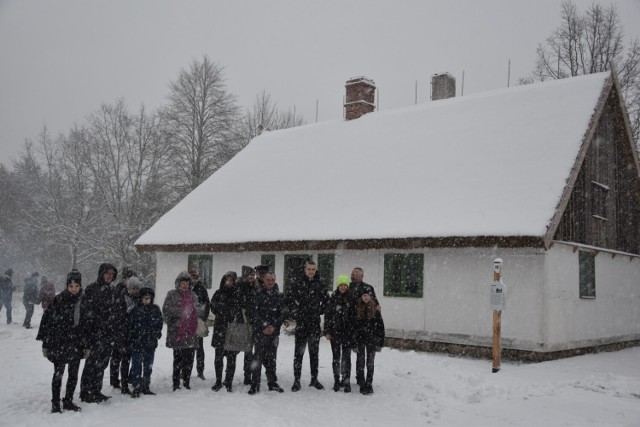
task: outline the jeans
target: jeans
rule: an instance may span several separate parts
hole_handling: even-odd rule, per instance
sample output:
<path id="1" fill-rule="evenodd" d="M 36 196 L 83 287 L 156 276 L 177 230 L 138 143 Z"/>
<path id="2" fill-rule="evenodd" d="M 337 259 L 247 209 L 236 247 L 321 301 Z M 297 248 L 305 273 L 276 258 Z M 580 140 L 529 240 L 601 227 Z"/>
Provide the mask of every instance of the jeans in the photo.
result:
<path id="1" fill-rule="evenodd" d="M 12 297 L 10 296 L 3 295 L 1 299 L 0 300 L 0 311 L 3 305 L 6 309 L 6 312 L 7 324 L 11 324 L 12 322 Z"/>
<path id="2" fill-rule="evenodd" d="M 130 377 L 133 388 L 134 391 L 147 390 L 149 389 L 155 353 L 155 349 L 147 350 L 133 351 L 131 355 L 131 370 Z"/>
<path id="3" fill-rule="evenodd" d="M 332 360 L 332 365 L 335 382 L 338 382 L 342 376 L 342 382 L 347 383 L 349 382 L 351 371 L 351 347 L 344 343 L 336 343 L 335 338 L 330 341 L 331 345 L 333 359 Z"/>
<path id="4" fill-rule="evenodd" d="M 77 384 L 80 361 L 82 359 L 78 359 L 67 363 L 69 367 L 68 371 L 68 375 L 66 387 L 65 400 L 72 401 L 75 390 Z M 54 362 L 54 374 L 52 380 L 52 401 L 59 401 L 60 399 L 62 380 L 64 374 L 66 362 Z"/>
<path id="5" fill-rule="evenodd" d="M 356 363 L 356 378 L 362 378 L 364 385 L 371 385 L 373 380 L 376 349 L 376 345 L 371 345 L 359 344 L 357 348 L 358 348 L 358 357 Z M 365 366 L 365 359 L 366 361 L 366 379 L 364 374 Z"/>
<path id="6" fill-rule="evenodd" d="M 320 335 L 295 335 L 294 371 L 294 376 L 296 380 L 300 380 L 304 353 L 307 345 L 309 349 L 309 354 L 311 377 L 313 379 L 317 379 L 318 374 L 319 356 L 319 345 Z"/>

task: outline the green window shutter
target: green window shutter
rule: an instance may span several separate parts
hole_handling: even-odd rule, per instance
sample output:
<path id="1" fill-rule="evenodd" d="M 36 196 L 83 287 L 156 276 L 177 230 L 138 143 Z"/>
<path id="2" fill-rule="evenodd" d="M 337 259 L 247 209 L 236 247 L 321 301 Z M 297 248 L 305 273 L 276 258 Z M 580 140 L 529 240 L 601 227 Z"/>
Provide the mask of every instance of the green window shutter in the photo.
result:
<path id="1" fill-rule="evenodd" d="M 212 255 L 188 255 L 188 263 L 187 270 L 191 268 L 196 268 L 198 271 L 199 277 L 203 284 L 206 288 L 211 289 L 212 285 L 212 263 L 213 259 Z"/>
<path id="2" fill-rule="evenodd" d="M 596 297 L 595 268 L 595 253 L 584 251 L 579 251 L 579 294 L 580 298 L 592 299 Z"/>
<path id="3" fill-rule="evenodd" d="M 384 290 L 383 292 L 385 296 L 401 296 L 402 292 L 402 281 L 403 259 L 404 258 L 402 254 L 385 254 L 384 259 Z"/>
<path id="4" fill-rule="evenodd" d="M 404 271 L 405 275 L 404 282 L 404 295 L 414 297 L 423 297 L 424 254 L 421 253 L 419 254 L 408 254 L 406 257 L 406 263 Z"/>
<path id="5" fill-rule="evenodd" d="M 335 262 L 335 255 L 333 254 L 322 253 L 317 255 L 318 265 L 318 271 L 320 275 L 320 279 L 323 284 L 328 291 L 332 291 L 333 289 L 334 266 Z"/>
<path id="6" fill-rule="evenodd" d="M 388 296 L 411 297 L 419 298 L 423 296 L 424 266 L 424 254 L 396 254 L 393 253 L 384 255 L 384 286 L 383 295 Z"/>

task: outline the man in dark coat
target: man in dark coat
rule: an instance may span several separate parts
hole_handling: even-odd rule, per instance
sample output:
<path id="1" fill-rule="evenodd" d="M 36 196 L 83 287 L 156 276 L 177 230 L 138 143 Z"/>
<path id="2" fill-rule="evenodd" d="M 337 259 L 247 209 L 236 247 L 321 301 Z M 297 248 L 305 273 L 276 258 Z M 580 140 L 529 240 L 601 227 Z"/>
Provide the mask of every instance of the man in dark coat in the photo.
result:
<path id="1" fill-rule="evenodd" d="M 108 365 L 113 348 L 114 336 L 114 329 L 122 326 L 115 323 L 114 319 L 115 305 L 114 291 L 109 284 L 117 278 L 117 270 L 112 264 L 102 263 L 99 268 L 97 280 L 88 286 L 82 300 L 82 313 L 85 318 L 85 325 L 87 333 L 87 338 L 90 346 L 90 353 L 85 363 L 81 379 L 80 396 L 82 402 L 97 403 L 107 400 L 111 396 L 106 396 L 101 392 L 105 370 Z"/>
<path id="2" fill-rule="evenodd" d="M 319 341 L 322 334 L 320 326 L 320 318 L 327 306 L 329 298 L 326 287 L 320 280 L 315 261 L 306 261 L 304 268 L 304 274 L 298 282 L 294 283 L 287 299 L 287 305 L 292 318 L 296 321 L 295 338 L 294 369 L 294 383 L 291 390 L 295 392 L 300 390 L 300 379 L 304 353 L 307 345 L 309 349 L 311 380 L 309 385 L 319 390 L 325 388 L 318 380 L 319 348 Z"/>
<path id="3" fill-rule="evenodd" d="M 237 285 L 240 290 L 244 302 L 244 306 L 247 307 L 247 313 L 248 317 L 251 317 L 251 311 L 254 305 L 256 292 L 262 287 L 256 277 L 256 270 L 252 267 L 243 265 L 241 271 L 241 278 L 238 280 Z M 251 385 L 251 364 L 253 360 L 253 351 L 244 352 L 243 368 L 244 374 L 244 385 Z"/>
<path id="4" fill-rule="evenodd" d="M 7 312 L 6 316 L 7 320 L 7 324 L 12 324 L 12 297 L 15 287 L 12 281 L 13 271 L 10 267 L 0 279 L 0 310 L 4 306 Z"/>
<path id="5" fill-rule="evenodd" d="M 39 273 L 35 271 L 29 278 L 25 279 L 25 283 L 23 291 L 23 304 L 25 307 L 26 312 L 25 319 L 22 325 L 29 330 L 31 327 L 31 319 L 33 315 L 35 306 L 38 302 L 38 283 Z"/>
<path id="6" fill-rule="evenodd" d="M 286 308 L 283 295 L 276 289 L 275 276 L 274 272 L 268 272 L 264 277 L 263 287 L 256 293 L 252 312 L 252 324 L 255 346 L 250 395 L 259 392 L 260 386 L 262 365 L 265 365 L 268 387 L 270 391 L 277 391 L 281 393 L 284 391 L 277 383 L 276 367 L 277 351 L 281 326 L 286 317 Z"/>
<path id="7" fill-rule="evenodd" d="M 129 380 L 130 350 L 129 347 L 129 329 L 127 321 L 127 310 L 128 306 L 127 299 L 128 291 L 127 286 L 130 279 L 136 275 L 131 267 L 127 266 L 123 268 L 121 282 L 117 283 L 112 282 L 111 286 L 113 290 L 113 320 L 118 327 L 114 329 L 114 345 L 109 363 L 110 379 L 111 386 L 116 389 L 121 389 L 121 394 L 131 394 L 128 386 Z"/>
<path id="8" fill-rule="evenodd" d="M 198 269 L 192 268 L 188 271 L 192 279 L 193 287 L 192 291 L 197 295 L 199 303 L 204 306 L 204 311 L 201 319 L 206 322 L 209 316 L 211 307 L 207 289 L 199 278 Z M 196 350 L 196 361 L 197 377 L 205 381 L 204 371 L 205 369 L 205 362 L 204 339 L 203 337 L 198 337 L 198 347 Z"/>

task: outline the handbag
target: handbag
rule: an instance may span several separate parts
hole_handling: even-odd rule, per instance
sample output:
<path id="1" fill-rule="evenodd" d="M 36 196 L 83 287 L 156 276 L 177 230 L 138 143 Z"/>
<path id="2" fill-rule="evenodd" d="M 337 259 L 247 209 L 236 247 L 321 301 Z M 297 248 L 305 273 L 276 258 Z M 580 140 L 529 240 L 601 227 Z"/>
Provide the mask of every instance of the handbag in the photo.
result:
<path id="1" fill-rule="evenodd" d="M 244 309 L 242 311 L 244 323 L 232 322 L 228 323 L 226 333 L 225 335 L 224 350 L 228 351 L 251 352 L 253 345 L 253 339 L 251 327 L 247 322 Z"/>
<path id="2" fill-rule="evenodd" d="M 199 337 L 204 337 L 208 336 L 209 332 L 208 326 L 207 325 L 205 321 L 204 322 L 201 318 L 197 318 L 198 322 L 196 331 L 196 335 Z"/>

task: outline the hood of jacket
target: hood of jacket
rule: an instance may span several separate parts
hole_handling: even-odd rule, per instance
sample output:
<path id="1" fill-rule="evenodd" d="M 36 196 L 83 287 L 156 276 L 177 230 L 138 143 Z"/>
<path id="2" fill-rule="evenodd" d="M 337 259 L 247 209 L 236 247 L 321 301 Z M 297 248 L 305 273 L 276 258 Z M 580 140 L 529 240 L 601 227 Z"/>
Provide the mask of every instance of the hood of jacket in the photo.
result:
<path id="1" fill-rule="evenodd" d="M 234 281 L 234 288 L 236 288 L 238 283 L 237 277 L 237 273 L 233 271 L 227 271 L 222 277 L 220 283 L 219 289 L 223 290 L 224 288 L 225 290 L 225 285 L 224 287 L 226 277 L 232 277 Z"/>
<path id="2" fill-rule="evenodd" d="M 99 268 L 98 275 L 97 283 L 104 284 L 104 274 L 110 269 L 114 271 L 114 273 L 111 284 L 112 283 L 116 282 L 116 277 L 117 279 L 118 272 L 117 268 L 113 265 L 109 263 L 102 263 Z"/>

